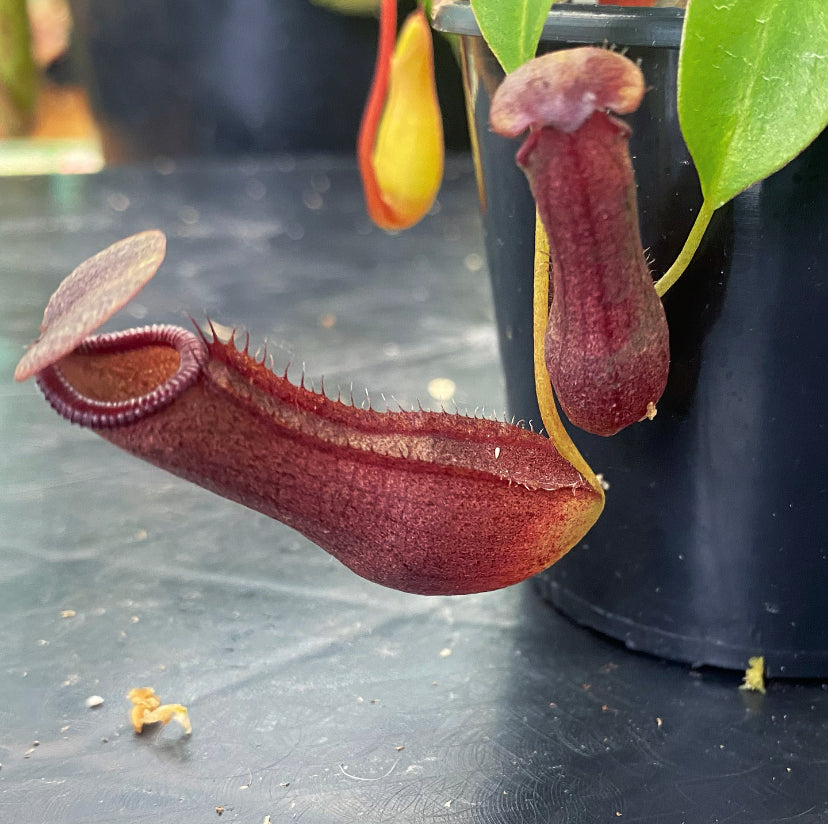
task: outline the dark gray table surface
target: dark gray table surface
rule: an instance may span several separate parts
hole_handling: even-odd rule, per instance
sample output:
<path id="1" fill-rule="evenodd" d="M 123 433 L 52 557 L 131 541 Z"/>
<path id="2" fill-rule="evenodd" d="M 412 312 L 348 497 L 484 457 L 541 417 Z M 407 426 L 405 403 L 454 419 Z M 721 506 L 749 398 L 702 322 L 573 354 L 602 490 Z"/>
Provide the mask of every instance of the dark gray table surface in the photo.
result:
<path id="1" fill-rule="evenodd" d="M 538 599 L 530 582 L 501 592 L 453 598 L 426 598 L 392 592 L 363 581 L 291 530 L 136 461 L 54 415 L 31 383 L 15 386 L 10 375 L 55 286 L 78 262 L 121 236 L 155 226 L 169 234 L 167 261 L 151 284 L 111 325 L 212 318 L 266 340 L 277 365 L 356 394 L 429 406 L 428 382 L 441 376 L 455 381 L 458 407 L 502 411 L 503 391 L 471 164 L 453 160 L 436 210 L 414 230 L 392 237 L 369 227 L 353 164 L 349 159 L 280 159 L 113 169 L 93 177 L 0 180 L 0 422 L 0 653 L 0 821 L 51 822 L 289 822 L 612 822 L 828 822 L 828 691 L 825 684 L 773 681 L 765 696 L 739 691 L 740 673 L 689 669 L 637 654 L 571 624 Z M 130 687 L 152 685 L 164 700 L 188 705 L 194 730 L 185 738 L 175 724 L 138 737 L 132 733 L 125 696 Z M 84 706 L 91 694 L 106 699 L 98 709 Z"/>

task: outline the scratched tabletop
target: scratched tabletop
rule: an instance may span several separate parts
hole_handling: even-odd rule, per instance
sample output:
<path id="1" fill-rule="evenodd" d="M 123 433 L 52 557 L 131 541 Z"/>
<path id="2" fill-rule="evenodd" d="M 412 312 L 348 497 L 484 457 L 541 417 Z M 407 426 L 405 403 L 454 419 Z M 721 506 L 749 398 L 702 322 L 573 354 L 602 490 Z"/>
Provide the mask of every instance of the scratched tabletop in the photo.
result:
<path id="1" fill-rule="evenodd" d="M 64 824 L 109 822 L 439 822 L 463 824 L 648 822 L 667 823 L 828 822 L 828 690 L 824 683 L 771 681 L 765 695 L 740 691 L 740 673 L 687 668 L 635 653 L 569 622 L 539 599 L 531 582 L 485 595 L 429 598 L 397 593 L 362 580 L 290 529 L 145 465 L 55 415 L 31 382 L 16 386 L 10 376 L 24 346 L 35 336 L 48 295 L 75 265 L 116 239 L 150 227 L 168 233 L 167 261 L 147 288 L 109 324 L 110 328 L 205 319 L 250 332 L 253 345 L 266 342 L 279 370 L 379 407 L 402 405 L 503 413 L 504 396 L 473 176 L 465 158 L 453 159 L 436 208 L 416 229 L 393 237 L 372 228 L 366 218 L 353 162 L 343 159 L 281 157 L 265 160 L 171 163 L 113 169 L 95 176 L 0 180 L 0 486 L 0 820 Z M 135 736 L 125 695 L 138 686 L 152 686 L 163 700 L 187 705 L 194 730 L 186 737 L 176 723 Z"/>

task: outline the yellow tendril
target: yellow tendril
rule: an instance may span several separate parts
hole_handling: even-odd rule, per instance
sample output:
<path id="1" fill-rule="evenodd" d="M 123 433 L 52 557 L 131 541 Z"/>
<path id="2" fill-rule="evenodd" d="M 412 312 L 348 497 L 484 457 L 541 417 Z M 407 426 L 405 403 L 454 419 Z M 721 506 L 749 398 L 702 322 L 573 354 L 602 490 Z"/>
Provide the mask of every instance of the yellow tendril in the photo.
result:
<path id="1" fill-rule="evenodd" d="M 581 474 L 601 496 L 601 506 L 595 514 L 596 520 L 603 507 L 604 493 L 602 485 L 589 465 L 580 453 L 564 427 L 559 416 L 544 357 L 544 345 L 547 322 L 549 301 L 549 270 L 550 260 L 548 239 L 539 216 L 536 214 L 534 270 L 533 317 L 534 371 L 536 394 L 543 424 L 558 452 L 578 470 Z"/>

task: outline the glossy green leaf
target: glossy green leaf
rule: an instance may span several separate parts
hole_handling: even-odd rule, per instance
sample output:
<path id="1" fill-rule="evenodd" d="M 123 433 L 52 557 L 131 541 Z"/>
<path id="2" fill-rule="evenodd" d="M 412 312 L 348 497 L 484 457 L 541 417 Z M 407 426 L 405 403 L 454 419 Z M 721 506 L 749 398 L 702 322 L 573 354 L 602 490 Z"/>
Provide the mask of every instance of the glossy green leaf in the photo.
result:
<path id="1" fill-rule="evenodd" d="M 482 34 L 491 49 L 507 73 L 512 71 L 530 59 L 534 57 L 546 17 L 554 0 L 472 0 L 471 5 Z"/>
<path id="2" fill-rule="evenodd" d="M 679 67 L 678 103 L 681 128 L 698 171 L 705 200 L 716 209 L 752 184 L 778 170 L 806 147 L 828 124 L 828 2 L 823 0 L 690 0 L 686 15 Z"/>

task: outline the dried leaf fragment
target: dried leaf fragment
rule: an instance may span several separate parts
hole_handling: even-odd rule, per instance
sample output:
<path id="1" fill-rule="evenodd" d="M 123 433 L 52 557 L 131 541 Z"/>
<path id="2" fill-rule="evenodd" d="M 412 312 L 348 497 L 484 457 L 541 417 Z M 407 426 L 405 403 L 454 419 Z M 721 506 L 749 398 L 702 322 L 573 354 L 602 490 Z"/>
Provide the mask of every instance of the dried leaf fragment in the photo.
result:
<path id="1" fill-rule="evenodd" d="M 188 714 L 187 708 L 180 704 L 162 704 L 152 687 L 132 688 L 126 697 L 134 704 L 130 714 L 130 718 L 136 733 L 140 734 L 146 724 L 160 723 L 166 725 L 173 719 L 182 726 L 186 734 L 190 734 L 192 729 Z"/>
<path id="2" fill-rule="evenodd" d="M 740 689 L 745 690 L 759 692 L 764 695 L 766 691 L 764 680 L 764 656 L 750 657 L 746 669 L 743 683 L 740 685 Z"/>

